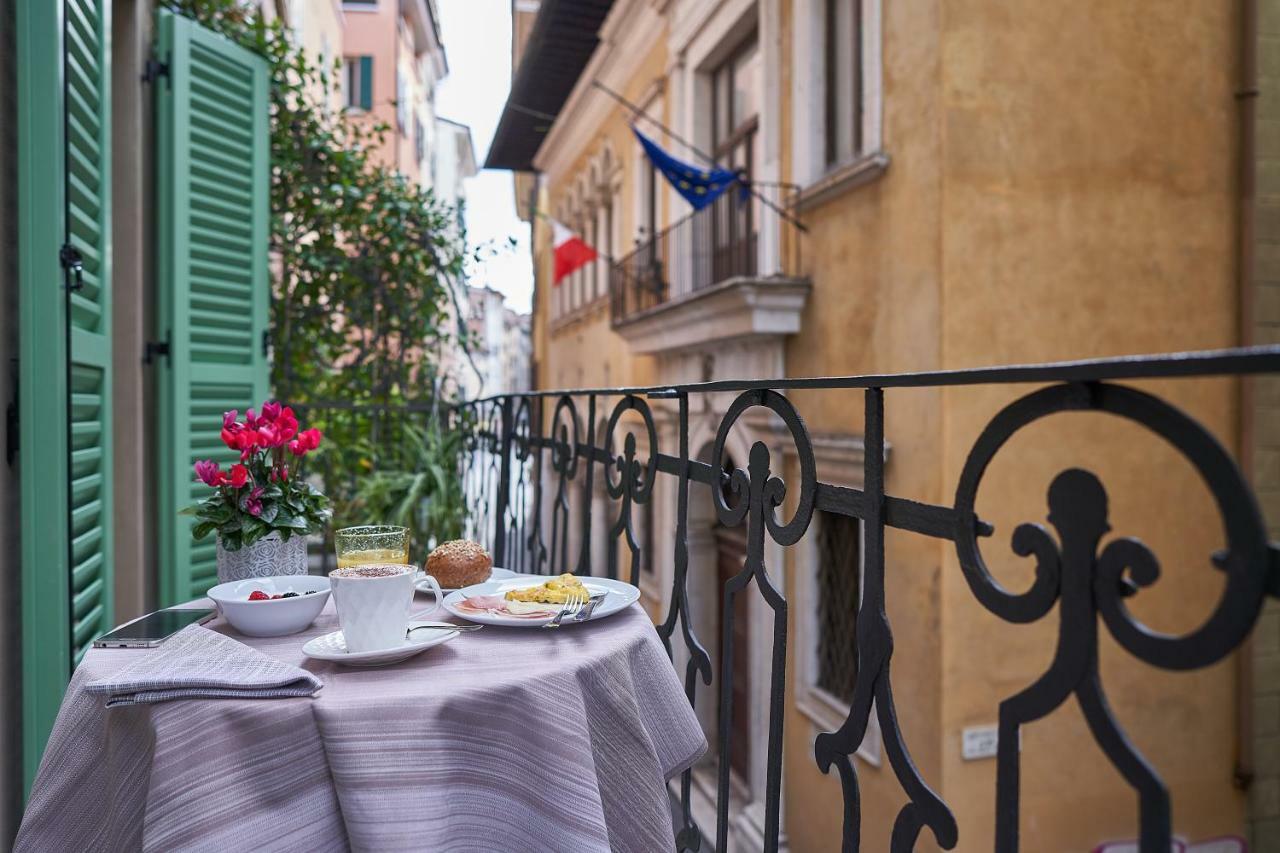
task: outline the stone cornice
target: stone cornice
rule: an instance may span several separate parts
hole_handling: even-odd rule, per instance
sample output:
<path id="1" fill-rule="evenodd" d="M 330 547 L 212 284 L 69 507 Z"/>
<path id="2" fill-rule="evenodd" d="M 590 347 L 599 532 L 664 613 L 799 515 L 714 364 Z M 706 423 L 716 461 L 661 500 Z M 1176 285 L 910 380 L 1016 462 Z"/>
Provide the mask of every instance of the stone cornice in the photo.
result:
<path id="1" fill-rule="evenodd" d="M 690 293 L 629 318 L 615 326 L 615 331 L 629 342 L 633 352 L 650 354 L 673 352 L 738 339 L 796 334 L 800 329 L 801 314 L 811 287 L 808 279 L 737 277 L 708 288 Z"/>

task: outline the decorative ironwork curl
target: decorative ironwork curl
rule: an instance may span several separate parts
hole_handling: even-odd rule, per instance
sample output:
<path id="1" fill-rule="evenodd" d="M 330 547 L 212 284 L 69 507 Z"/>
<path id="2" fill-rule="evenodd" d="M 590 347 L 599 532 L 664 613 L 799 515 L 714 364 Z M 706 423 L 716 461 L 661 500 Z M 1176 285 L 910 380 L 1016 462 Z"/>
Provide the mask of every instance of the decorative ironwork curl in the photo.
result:
<path id="1" fill-rule="evenodd" d="M 573 399 L 568 395 L 563 395 L 558 400 L 553 413 L 551 429 L 552 436 L 551 445 L 553 469 L 567 479 L 574 479 L 577 471 L 577 451 L 580 441 L 578 411 Z M 562 422 L 562 415 L 568 419 L 568 425 Z"/>
<path id="2" fill-rule="evenodd" d="M 520 397 L 517 402 L 513 425 L 512 436 L 515 458 L 522 462 L 529 459 L 532 450 L 531 441 L 533 432 L 530 401 L 528 397 Z"/>
<path id="3" fill-rule="evenodd" d="M 606 426 L 603 442 L 605 448 L 614 447 L 616 429 L 622 415 L 628 410 L 637 412 L 643 421 L 649 449 L 649 456 L 646 464 L 642 466 L 635 458 L 636 444 L 634 433 L 628 430 L 624 442 L 624 453 L 612 459 L 605 469 L 606 484 L 610 495 L 616 499 L 623 497 L 625 491 L 638 503 L 645 503 L 652 491 L 657 474 L 658 442 L 656 429 L 650 408 L 645 400 L 633 395 L 626 395 L 615 405 Z M 610 472 L 615 467 L 619 473 L 616 484 Z"/>
<path id="4" fill-rule="evenodd" d="M 569 521 L 568 481 L 574 479 L 578 470 L 577 452 L 580 445 L 579 421 L 576 404 L 568 394 L 560 396 L 553 411 L 550 444 L 552 469 L 558 474 L 556 490 L 551 509 L 551 534 L 550 557 L 558 567 L 552 571 L 566 571 L 570 565 L 568 553 Z"/>
<path id="5" fill-rule="evenodd" d="M 813 512 L 817 486 L 816 461 L 806 427 L 791 403 L 782 395 L 770 390 L 753 390 L 745 392 L 735 399 L 721 421 L 713 447 L 713 461 L 723 459 L 728 435 L 741 414 L 751 407 L 766 407 L 780 417 L 790 432 L 796 447 L 800 468 L 800 493 L 792 519 L 783 525 L 776 519 L 776 510 L 785 501 L 786 487 L 781 479 L 769 476 L 769 453 L 766 445 L 757 441 L 750 450 L 748 473 L 736 468 L 730 474 L 729 490 L 737 496 L 757 496 L 752 490 L 758 487 L 763 524 L 775 541 L 785 546 L 797 543 L 808 528 Z M 721 489 L 711 488 L 719 521 L 726 526 L 738 526 L 746 516 L 753 502 L 740 500 L 731 505 L 727 502 Z"/>
<path id="6" fill-rule="evenodd" d="M 603 443 L 604 448 L 616 447 L 615 436 L 621 416 L 628 411 L 636 411 L 643 421 L 648 441 L 648 462 L 643 465 L 636 458 L 637 444 L 634 432 L 628 429 L 623 442 L 623 453 L 615 458 L 609 455 L 604 471 L 607 493 L 619 502 L 618 515 L 609 532 L 611 541 L 615 542 L 622 535 L 630 554 L 631 569 L 629 583 L 638 586 L 640 570 L 640 546 L 635 537 L 631 505 L 647 503 L 651 496 L 657 473 L 658 446 L 657 434 L 650 408 L 644 399 L 628 394 L 616 404 L 607 422 Z M 617 548 L 610 547 L 607 554 L 608 577 L 617 578 Z M 610 472 L 614 467 L 618 474 L 616 484 Z"/>
<path id="7" fill-rule="evenodd" d="M 1147 851 L 1168 849 L 1172 837 L 1169 793 L 1159 776 L 1128 739 L 1109 707 L 1098 673 L 1097 623 L 1100 616 L 1119 644 L 1140 660 L 1163 669 L 1195 669 L 1217 662 L 1242 642 L 1258 615 L 1266 591 L 1269 552 L 1265 529 L 1253 496 L 1230 456 L 1205 428 L 1174 407 L 1143 391 L 1101 383 L 1050 386 L 1022 397 L 997 414 L 975 443 L 960 477 L 955 501 L 957 554 L 972 592 L 987 609 L 1009 622 L 1034 622 L 1060 601 L 1059 635 L 1053 662 L 1033 684 L 1001 703 L 999 713 L 996 846 L 999 851 L 1015 851 L 1018 845 L 1019 727 L 1049 714 L 1074 694 L 1101 749 L 1139 795 L 1141 849 Z M 1040 525 L 1022 524 L 1014 531 L 1014 553 L 1037 557 L 1036 578 L 1028 592 L 1010 594 L 991 575 L 976 544 L 974 505 L 982 476 L 994 456 L 1017 431 L 1039 419 L 1065 411 L 1099 411 L 1140 424 L 1167 441 L 1195 467 L 1216 502 L 1226 532 L 1227 550 L 1215 560 L 1226 575 L 1226 585 L 1213 611 L 1203 625 L 1180 637 L 1156 632 L 1135 619 L 1122 601 L 1158 580 L 1161 566 L 1147 546 L 1132 537 L 1117 538 L 1098 551 L 1102 539 L 1110 530 L 1107 492 L 1094 473 L 1074 468 L 1058 473 L 1047 490 L 1048 520 L 1058 533 L 1056 540 Z"/>

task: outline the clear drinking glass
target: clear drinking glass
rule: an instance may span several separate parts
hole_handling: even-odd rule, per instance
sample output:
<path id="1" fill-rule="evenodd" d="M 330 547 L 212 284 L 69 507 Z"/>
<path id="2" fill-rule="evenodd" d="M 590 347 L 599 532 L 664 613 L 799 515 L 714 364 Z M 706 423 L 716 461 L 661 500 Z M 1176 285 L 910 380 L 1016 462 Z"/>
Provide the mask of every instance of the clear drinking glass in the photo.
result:
<path id="1" fill-rule="evenodd" d="M 338 568 L 376 564 L 409 564 L 409 535 L 408 528 L 388 525 L 366 525 L 340 529 L 335 534 L 335 545 Z"/>

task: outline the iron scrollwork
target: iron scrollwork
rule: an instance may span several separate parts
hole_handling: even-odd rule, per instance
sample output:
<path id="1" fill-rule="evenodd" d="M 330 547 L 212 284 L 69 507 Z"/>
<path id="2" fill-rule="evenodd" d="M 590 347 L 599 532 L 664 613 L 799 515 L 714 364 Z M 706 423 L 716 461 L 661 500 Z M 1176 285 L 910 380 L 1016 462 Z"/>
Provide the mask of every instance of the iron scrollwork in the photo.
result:
<path id="1" fill-rule="evenodd" d="M 672 656 L 671 639 L 678 619 L 688 657 L 684 675 L 685 694 L 692 708 L 696 707 L 696 677 L 700 675 L 704 686 L 710 686 L 712 679 L 711 659 L 691 625 L 687 583 L 688 561 L 688 508 L 690 473 L 690 458 L 688 424 L 688 394 L 680 393 L 678 399 L 679 456 L 677 472 L 677 512 L 675 536 L 673 589 L 667 617 L 657 630 L 668 656 Z M 681 822 L 676 834 L 676 848 L 680 851 L 698 851 L 701 847 L 702 835 L 692 816 L 691 794 L 692 770 L 687 768 L 681 775 Z"/>
<path id="2" fill-rule="evenodd" d="M 1053 662 L 1029 686 L 998 704 L 996 850 L 1012 853 L 1018 849 L 1020 727 L 1048 715 L 1074 696 L 1099 747 L 1138 795 L 1142 853 L 1169 850 L 1172 811 L 1167 787 L 1114 719 L 1098 671 L 1098 637 L 1103 624 L 1121 648 L 1146 664 L 1172 671 L 1208 666 L 1238 649 L 1255 623 L 1266 594 L 1280 594 L 1280 551 L 1270 544 L 1256 501 L 1234 461 L 1206 429 L 1174 407 L 1148 394 L 1110 382 L 1131 378 L 1280 372 L 1280 348 L 916 375 L 716 383 L 663 388 L 518 394 L 458 406 L 455 423 L 470 431 L 460 470 L 472 510 L 470 529 L 487 537 L 502 536 L 525 571 L 567 570 L 571 513 L 584 527 L 577 567 L 590 569 L 591 495 L 579 515 L 572 512 L 567 489 L 584 459 L 584 486 L 600 463 L 610 501 L 611 565 L 616 566 L 617 538 L 626 540 L 636 581 L 638 548 L 632 525 L 633 506 L 653 501 L 661 474 L 675 477 L 676 507 L 669 606 L 657 633 L 669 656 L 678 622 L 687 658 L 682 676 L 692 706 L 697 682 L 717 688 L 719 771 L 715 837 L 718 850 L 727 845 L 732 721 L 736 712 L 733 689 L 735 599 L 754 581 L 774 618 L 770 663 L 763 838 L 766 851 L 779 845 L 788 602 L 766 563 L 766 544 L 793 545 L 808 532 L 816 508 L 862 520 L 862 585 L 852 643 L 857 665 L 849 713 L 839 729 L 818 735 L 814 756 L 822 772 L 837 768 L 844 796 L 843 849 L 853 852 L 860 844 L 859 780 L 852 760 L 875 713 L 889 763 L 908 800 L 895 817 L 889 848 L 898 853 L 913 849 L 926 827 L 941 848 L 953 849 L 960 838 L 953 813 L 924 780 L 910 757 L 895 711 L 890 665 L 894 644 L 885 606 L 885 529 L 953 541 L 967 585 L 981 606 L 1006 622 L 1025 625 L 1059 613 Z M 1223 574 L 1223 590 L 1203 623 L 1182 635 L 1163 635 L 1138 620 L 1127 602 L 1157 582 L 1163 569 L 1153 552 L 1136 538 L 1110 535 L 1107 491 L 1096 475 L 1076 467 L 1057 473 L 1047 488 L 1047 524 L 1017 524 L 1010 541 L 1014 554 L 1033 560 L 1034 578 L 1021 592 L 1004 588 L 988 570 L 977 540 L 993 530 L 974 513 L 977 493 L 987 467 L 1016 432 L 1042 418 L 1069 411 L 1106 413 L 1141 425 L 1164 440 L 1193 465 L 1217 505 L 1226 545 L 1210 562 Z M 885 493 L 884 388 L 981 385 L 995 382 L 1056 383 L 1015 400 L 992 419 L 970 450 L 951 505 L 929 505 Z M 724 584 L 719 659 L 715 667 L 690 621 L 689 556 L 690 480 L 706 483 L 720 524 L 745 527 L 747 544 L 744 566 Z M 788 387 L 863 392 L 865 405 L 863 488 L 836 486 L 818 481 L 812 443 L 801 417 L 780 391 Z M 726 443 L 744 412 L 765 408 L 782 420 L 796 449 L 799 475 L 791 518 L 780 517 L 788 491 L 763 442 L 751 446 L 745 470 L 720 471 Z M 690 458 L 689 411 L 694 395 L 740 392 L 718 424 L 711 465 Z M 661 454 L 647 397 L 669 398 L 678 405 L 678 453 Z M 682 773 L 675 841 L 679 850 L 699 850 L 704 839 L 691 809 L 691 770 Z M 621 396 L 603 431 L 595 421 L 596 396 Z M 588 399 L 588 430 L 582 429 L 574 396 Z M 637 459 L 641 428 L 648 436 L 648 460 Z M 495 491 L 494 474 L 511 485 Z M 857 555 L 849 555 L 849 571 L 858 569 Z M 619 453 L 614 437 L 624 429 Z"/>
<path id="3" fill-rule="evenodd" d="M 762 407 L 772 411 L 784 422 L 794 442 L 800 466 L 800 488 L 795 510 L 789 522 L 779 522 L 777 511 L 784 503 L 787 488 L 781 479 L 772 475 L 768 446 L 758 440 L 750 449 L 747 472 L 737 468 L 730 472 L 728 488 L 737 499 L 730 505 L 722 488 L 711 488 L 719 523 L 729 527 L 747 524 L 747 547 L 743 569 L 727 581 L 724 591 L 720 653 L 720 693 L 718 713 L 719 769 L 717 836 L 716 850 L 727 848 L 732 715 L 734 598 L 753 580 L 774 615 L 768 729 L 764 839 L 766 851 L 779 848 L 782 753 L 787 626 L 787 600 L 773 584 L 764 560 L 765 534 L 784 547 L 798 542 L 808 528 L 813 513 L 817 483 L 816 462 L 807 429 L 796 410 L 784 396 L 770 389 L 748 390 L 735 399 L 721 421 L 712 450 L 713 465 L 723 459 L 727 439 L 738 418 L 749 408 Z"/>
<path id="4" fill-rule="evenodd" d="M 637 446 L 634 432 L 628 430 L 623 441 L 623 453 L 616 457 L 610 456 L 604 471 L 608 495 L 620 503 L 616 520 L 609 531 L 609 541 L 615 542 L 622 536 L 630 555 L 630 583 L 638 586 L 640 571 L 640 546 L 635 537 L 632 515 L 633 504 L 645 504 L 650 500 L 657 474 L 657 435 L 650 407 L 643 399 L 633 395 L 626 395 L 614 407 L 606 426 L 603 446 L 607 448 L 615 447 L 615 435 L 621 416 L 628 411 L 636 411 L 643 421 L 648 444 L 648 460 L 644 465 L 636 458 Z M 617 548 L 609 548 L 607 557 L 608 577 L 617 579 Z M 616 469 L 618 478 L 615 483 L 611 472 Z"/>
<path id="5" fill-rule="evenodd" d="M 557 474 L 556 491 L 552 505 L 550 557 L 554 566 L 563 567 L 570 565 L 568 558 L 568 542 L 570 511 L 568 496 L 568 483 L 576 477 L 578 466 L 578 449 L 580 444 L 579 423 L 577 408 L 572 398 L 567 394 L 560 397 L 553 411 L 551 426 L 550 450 L 552 469 Z"/>
<path id="6" fill-rule="evenodd" d="M 820 734 L 815 741 L 815 758 L 821 771 L 828 774 L 833 765 L 838 770 L 844 796 L 843 849 L 847 853 L 860 849 L 860 795 L 857 777 L 850 756 L 858 749 L 866 734 L 871 714 L 876 713 L 886 751 L 895 775 L 910 799 L 896 817 L 891 836 L 891 850 L 897 853 L 913 850 L 921 830 L 927 825 L 942 849 L 953 849 L 959 836 L 955 818 L 941 798 L 928 786 L 912 760 L 897 718 L 890 671 L 893 637 L 885 608 L 884 491 L 884 426 L 883 391 L 872 388 L 865 392 L 864 480 L 866 500 L 863 517 L 865 534 L 861 602 L 855 622 L 857 665 L 853 697 L 846 720 L 838 731 Z"/>
<path id="7" fill-rule="evenodd" d="M 1047 716 L 1074 694 L 1097 744 L 1139 796 L 1140 845 L 1143 852 L 1169 850 L 1171 839 L 1171 809 L 1167 786 L 1129 739 L 1109 707 L 1098 671 L 1098 618 L 1126 651 L 1152 666 L 1175 670 L 1197 669 L 1220 660 L 1242 642 L 1256 619 L 1266 591 L 1269 551 L 1264 525 L 1252 494 L 1228 453 L 1205 428 L 1172 406 L 1142 391 L 1112 384 L 1076 383 L 1049 387 L 1020 398 L 999 413 L 977 440 L 966 462 L 956 491 L 956 548 L 967 583 L 978 601 L 1000 618 L 1014 623 L 1036 621 L 1059 604 L 1059 629 L 1055 655 L 1047 670 L 1030 686 L 1000 703 L 997 764 L 996 849 L 1003 852 L 1018 849 L 1020 726 Z M 1226 586 L 1213 612 L 1200 627 L 1181 637 L 1158 633 L 1136 620 L 1122 601 L 1158 580 L 1160 564 L 1145 544 L 1131 537 L 1116 538 L 1098 550 L 1109 529 L 1107 492 L 1095 474 L 1075 467 L 1059 473 L 1048 487 L 1048 519 L 1058 537 L 1041 525 L 1025 523 L 1015 529 L 1011 544 L 1016 555 L 1036 557 L 1036 579 L 1026 593 L 1009 593 L 991 576 L 976 542 L 974 506 L 977 490 L 988 464 L 1014 433 L 1036 420 L 1065 411 L 1102 411 L 1140 424 L 1167 441 L 1194 466 L 1214 498 L 1225 527 L 1228 549 L 1214 561 L 1226 575 Z"/>

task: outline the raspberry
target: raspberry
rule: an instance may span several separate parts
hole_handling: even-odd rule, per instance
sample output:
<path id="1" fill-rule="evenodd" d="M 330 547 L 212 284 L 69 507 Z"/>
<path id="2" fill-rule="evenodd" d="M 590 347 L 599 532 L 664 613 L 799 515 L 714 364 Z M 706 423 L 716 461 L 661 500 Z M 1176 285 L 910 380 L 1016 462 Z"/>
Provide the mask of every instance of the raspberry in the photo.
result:
<path id="1" fill-rule="evenodd" d="M 271 600 L 277 600 L 282 598 L 284 597 L 280 594 L 274 594 L 270 596 Z"/>
<path id="2" fill-rule="evenodd" d="M 269 600 L 270 597 L 263 590 L 256 590 L 249 594 L 248 601 L 256 601 Z"/>

